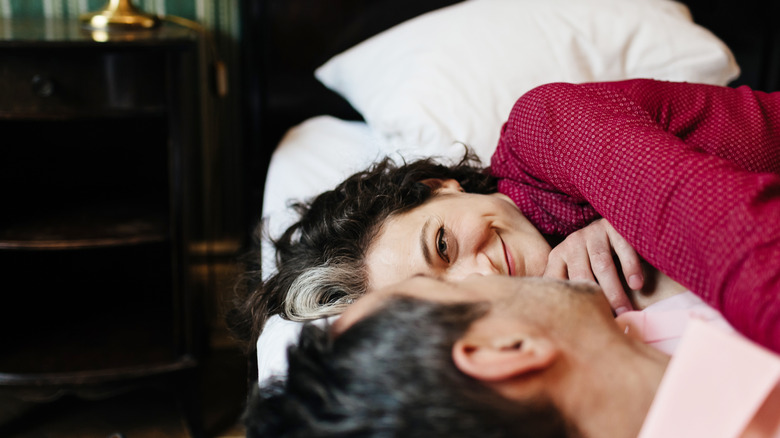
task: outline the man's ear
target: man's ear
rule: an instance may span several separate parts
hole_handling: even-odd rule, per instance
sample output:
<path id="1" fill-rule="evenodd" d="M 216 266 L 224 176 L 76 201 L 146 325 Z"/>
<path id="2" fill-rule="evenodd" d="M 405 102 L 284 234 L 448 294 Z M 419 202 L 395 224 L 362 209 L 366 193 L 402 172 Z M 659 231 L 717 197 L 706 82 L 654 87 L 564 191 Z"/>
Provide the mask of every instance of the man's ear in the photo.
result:
<path id="1" fill-rule="evenodd" d="M 421 183 L 426 185 L 431 188 L 435 192 L 439 193 L 456 192 L 462 192 L 464 191 L 458 181 L 453 179 L 429 178 L 420 181 Z"/>
<path id="2" fill-rule="evenodd" d="M 486 382 L 496 382 L 523 375 L 546 368 L 552 365 L 559 353 L 558 347 L 549 339 L 543 336 L 535 336 L 519 331 L 511 334 L 498 334 L 491 337 L 475 336 L 467 334 L 456 342 L 453 347 L 452 354 L 453 360 L 460 371 L 478 380 Z"/>

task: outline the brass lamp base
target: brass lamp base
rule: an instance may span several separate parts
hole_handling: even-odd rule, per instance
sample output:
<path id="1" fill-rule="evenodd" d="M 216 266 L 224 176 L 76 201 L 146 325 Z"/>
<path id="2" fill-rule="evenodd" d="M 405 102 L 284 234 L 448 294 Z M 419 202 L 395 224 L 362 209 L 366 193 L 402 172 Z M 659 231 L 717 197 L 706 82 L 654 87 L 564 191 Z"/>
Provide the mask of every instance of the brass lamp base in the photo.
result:
<path id="1" fill-rule="evenodd" d="M 130 0 L 109 0 L 106 6 L 95 12 L 81 15 L 80 20 L 87 29 L 99 31 L 109 31 L 118 30 L 122 31 L 141 30 L 151 29 L 159 25 L 160 21 L 158 17 L 144 12 L 135 7 Z"/>

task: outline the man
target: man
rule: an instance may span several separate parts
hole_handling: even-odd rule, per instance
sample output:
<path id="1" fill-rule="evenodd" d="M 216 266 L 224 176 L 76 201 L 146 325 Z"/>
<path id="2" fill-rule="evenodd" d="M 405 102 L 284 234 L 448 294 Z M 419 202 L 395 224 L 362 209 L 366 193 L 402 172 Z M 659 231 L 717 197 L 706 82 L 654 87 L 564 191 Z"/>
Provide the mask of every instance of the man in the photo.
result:
<path id="1" fill-rule="evenodd" d="M 780 358 L 734 334 L 708 328 L 704 323 L 692 321 L 673 358 L 635 339 L 615 322 L 609 304 L 596 284 L 495 276 L 475 276 L 455 285 L 420 276 L 365 296 L 348 309 L 329 331 L 307 326 L 297 349 L 291 349 L 288 379 L 266 387 L 253 397 L 245 415 L 248 436 L 397 436 L 496 437 L 500 436 L 697 437 L 780 436 Z"/>

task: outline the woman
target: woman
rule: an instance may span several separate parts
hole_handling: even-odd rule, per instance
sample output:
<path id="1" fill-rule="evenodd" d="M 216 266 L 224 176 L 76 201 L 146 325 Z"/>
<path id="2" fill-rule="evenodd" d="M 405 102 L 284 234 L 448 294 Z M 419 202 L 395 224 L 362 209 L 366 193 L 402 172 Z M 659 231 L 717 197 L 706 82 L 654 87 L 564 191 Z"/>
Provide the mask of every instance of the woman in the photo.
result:
<path id="1" fill-rule="evenodd" d="M 522 214 L 513 202 L 497 191 L 497 179 L 470 153 L 450 167 L 429 158 L 398 166 L 388 157 L 364 171 L 354 174 L 332 190 L 323 193 L 310 202 L 296 205 L 301 218 L 275 241 L 278 271 L 264 283 L 253 277 L 254 293 L 243 304 L 247 311 L 262 316 L 279 313 L 292 320 L 303 321 L 339 314 L 353 300 L 367 291 L 416 274 L 440 276 L 456 280 L 473 273 L 542 276 L 552 247 L 561 240 L 554 236 L 543 236 Z M 259 318 L 251 322 L 258 325 L 263 323 Z M 256 325 L 251 331 L 260 332 Z"/>
<path id="2" fill-rule="evenodd" d="M 595 277 L 606 290 L 619 290 L 620 281 L 611 255 L 614 248 L 631 289 L 639 289 L 644 281 L 634 246 L 648 261 L 684 284 L 718 309 L 739 329 L 759 343 L 780 350 L 780 298 L 777 270 L 766 269 L 767 260 L 780 260 L 780 177 L 780 97 L 743 89 L 639 80 L 600 84 L 549 84 L 522 96 L 511 113 L 488 173 L 467 159 L 450 168 L 425 161 L 396 169 L 386 161 L 297 208 L 303 217 L 277 241 L 279 271 L 244 302 L 245 317 L 239 326 L 257 335 L 267 314 L 281 313 L 290 318 L 307 319 L 338 313 L 356 296 L 376 286 L 417 274 L 436 275 L 456 279 L 473 272 L 581 278 Z M 615 292 L 609 299 L 618 314 L 631 304 L 624 294 Z M 710 186 L 725 179 L 739 184 L 735 190 L 720 190 L 714 197 Z M 733 229 L 732 235 L 713 235 L 712 229 Z"/>

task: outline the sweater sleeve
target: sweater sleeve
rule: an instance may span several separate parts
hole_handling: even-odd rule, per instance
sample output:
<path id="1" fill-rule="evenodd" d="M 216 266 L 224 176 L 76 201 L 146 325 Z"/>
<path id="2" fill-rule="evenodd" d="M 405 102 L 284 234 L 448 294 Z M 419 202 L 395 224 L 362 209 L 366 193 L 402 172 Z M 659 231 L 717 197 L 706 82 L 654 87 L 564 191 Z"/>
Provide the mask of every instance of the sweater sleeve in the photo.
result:
<path id="1" fill-rule="evenodd" d="M 744 87 L 736 89 L 694 84 L 637 80 L 611 83 L 587 84 L 550 84 L 531 91 L 519 99 L 503 129 L 499 145 L 491 163 L 491 171 L 500 178 L 499 190 L 511 197 L 531 221 L 547 234 L 568 234 L 600 216 L 605 217 L 646 260 L 702 297 L 707 303 L 720 310 L 735 327 L 759 343 L 780 352 L 780 162 L 780 95 L 756 92 Z"/>

